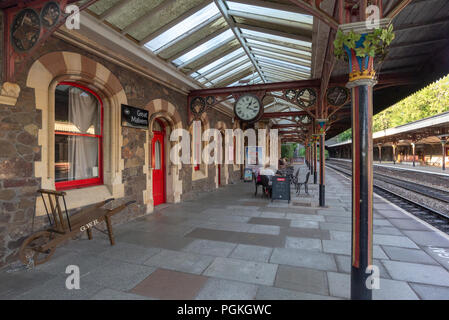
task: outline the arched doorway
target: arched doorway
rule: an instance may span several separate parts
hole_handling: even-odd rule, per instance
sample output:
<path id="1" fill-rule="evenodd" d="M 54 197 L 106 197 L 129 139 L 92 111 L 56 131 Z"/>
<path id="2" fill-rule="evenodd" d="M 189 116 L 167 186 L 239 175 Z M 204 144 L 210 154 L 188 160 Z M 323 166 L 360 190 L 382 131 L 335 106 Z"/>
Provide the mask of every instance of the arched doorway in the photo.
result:
<path id="1" fill-rule="evenodd" d="M 153 190 L 153 196 L 154 206 L 165 203 L 166 201 L 166 192 L 165 169 L 165 147 L 164 143 L 165 137 L 165 128 L 163 123 L 158 119 L 156 119 L 153 125 L 153 137 L 151 143 L 152 148 L 151 153 L 152 172 Z"/>

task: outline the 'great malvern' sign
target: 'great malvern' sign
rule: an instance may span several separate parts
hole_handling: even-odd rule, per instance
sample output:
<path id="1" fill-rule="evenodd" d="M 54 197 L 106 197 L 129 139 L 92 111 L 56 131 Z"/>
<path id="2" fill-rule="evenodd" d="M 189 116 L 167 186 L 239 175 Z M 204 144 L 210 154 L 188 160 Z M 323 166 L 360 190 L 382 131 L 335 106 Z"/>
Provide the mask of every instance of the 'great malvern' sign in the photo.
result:
<path id="1" fill-rule="evenodd" d="M 149 114 L 147 110 L 141 109 L 122 104 L 122 108 L 121 117 L 122 126 L 124 126 L 143 129 L 148 129 L 149 119 L 148 120 Z"/>

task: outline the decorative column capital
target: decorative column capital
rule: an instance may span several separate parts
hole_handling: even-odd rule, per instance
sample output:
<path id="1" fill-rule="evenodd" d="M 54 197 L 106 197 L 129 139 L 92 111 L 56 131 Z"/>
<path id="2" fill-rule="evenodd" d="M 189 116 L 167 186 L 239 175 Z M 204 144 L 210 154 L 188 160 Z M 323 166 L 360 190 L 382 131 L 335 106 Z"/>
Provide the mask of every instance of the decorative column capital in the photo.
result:
<path id="1" fill-rule="evenodd" d="M 349 82 L 347 87 L 351 88 L 362 85 L 375 86 L 376 73 L 374 69 L 374 58 L 377 57 L 381 59 L 385 56 L 388 47 L 395 36 L 389 19 L 381 19 L 378 29 L 370 29 L 365 21 L 361 22 L 345 24 L 340 26 L 334 42 L 334 53 L 337 58 L 344 59 L 349 62 Z"/>
<path id="2" fill-rule="evenodd" d="M 319 131 L 319 135 L 324 135 L 326 131 L 327 127 L 328 120 L 327 118 L 325 119 L 316 119 L 315 122 L 318 126 Z"/>
<path id="3" fill-rule="evenodd" d="M 15 83 L 5 82 L 4 82 L 1 87 L 0 92 L 0 104 L 5 104 L 15 106 L 21 90 L 19 85 Z"/>

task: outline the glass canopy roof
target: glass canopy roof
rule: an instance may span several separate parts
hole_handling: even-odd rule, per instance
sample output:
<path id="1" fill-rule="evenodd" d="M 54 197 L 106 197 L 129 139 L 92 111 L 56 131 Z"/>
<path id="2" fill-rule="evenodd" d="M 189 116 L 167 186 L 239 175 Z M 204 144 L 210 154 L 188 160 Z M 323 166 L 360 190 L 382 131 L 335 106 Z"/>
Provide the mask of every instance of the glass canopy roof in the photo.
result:
<path id="1" fill-rule="evenodd" d="M 297 6 L 280 1 L 266 0 L 261 1 L 247 0 L 156 0 L 152 1 L 132 0 L 100 0 L 88 8 L 90 13 L 134 40 L 197 81 L 204 87 L 221 87 L 308 79 L 311 75 L 313 17 L 302 13 Z"/>

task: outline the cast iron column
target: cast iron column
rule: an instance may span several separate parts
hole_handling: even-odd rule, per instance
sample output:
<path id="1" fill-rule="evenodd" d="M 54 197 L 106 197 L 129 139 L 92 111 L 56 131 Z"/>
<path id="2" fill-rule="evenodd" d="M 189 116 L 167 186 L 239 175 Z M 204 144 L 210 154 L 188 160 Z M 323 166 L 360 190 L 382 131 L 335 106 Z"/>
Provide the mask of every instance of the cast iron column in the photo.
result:
<path id="1" fill-rule="evenodd" d="M 414 168 L 415 166 L 415 143 L 413 142 L 411 143 L 412 149 L 413 165 Z"/>
<path id="2" fill-rule="evenodd" d="M 366 287 L 366 281 L 369 275 L 367 268 L 372 265 L 372 246 L 373 194 L 372 124 L 373 87 L 377 82 L 372 79 L 361 79 L 349 82 L 347 86 L 352 89 L 352 119 L 353 137 L 352 200 L 352 258 L 351 281 L 351 299 L 357 299 L 368 300 L 372 299 L 372 290 Z"/>
<path id="3" fill-rule="evenodd" d="M 446 166 L 445 162 L 447 161 L 445 161 L 446 151 L 445 149 L 446 141 L 444 140 L 441 141 L 442 145 L 442 152 L 443 156 L 442 159 L 442 170 L 446 170 Z"/>
<path id="4" fill-rule="evenodd" d="M 378 149 L 379 159 L 379 163 L 381 163 L 382 159 L 382 147 L 379 143 L 378 145 Z"/>
<path id="5" fill-rule="evenodd" d="M 317 144 L 316 140 L 314 140 L 313 145 L 313 149 L 314 157 L 313 161 L 314 163 L 313 167 L 314 184 L 317 184 Z"/>
<path id="6" fill-rule="evenodd" d="M 321 207 L 325 207 L 325 133 L 321 133 L 323 134 L 320 134 L 320 176 L 319 195 L 319 206 Z"/>
<path id="7" fill-rule="evenodd" d="M 353 135 L 352 144 L 352 237 L 351 270 L 351 299 L 358 300 L 372 300 L 372 288 L 369 284 L 371 272 L 373 247 L 373 145 L 372 128 L 373 106 L 373 87 L 377 83 L 373 57 L 367 55 L 363 58 L 358 56 L 355 49 L 351 49 L 345 46 L 349 61 L 349 81 L 346 86 L 352 90 L 352 131 Z M 356 47 L 363 47 L 367 34 L 362 33 L 361 38 L 356 43 Z M 349 30 L 353 26 L 347 26 Z"/>
<path id="8" fill-rule="evenodd" d="M 396 145 L 394 144 L 392 145 L 393 157 L 393 163 L 395 166 L 396 162 Z"/>

